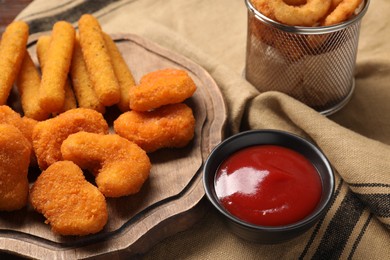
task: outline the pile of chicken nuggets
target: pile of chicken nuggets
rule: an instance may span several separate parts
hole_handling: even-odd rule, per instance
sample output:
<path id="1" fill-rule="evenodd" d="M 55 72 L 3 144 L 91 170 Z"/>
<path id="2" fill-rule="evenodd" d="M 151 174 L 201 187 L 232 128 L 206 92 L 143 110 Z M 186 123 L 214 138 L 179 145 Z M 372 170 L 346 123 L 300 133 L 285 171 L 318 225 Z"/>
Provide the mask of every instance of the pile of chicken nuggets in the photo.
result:
<path id="1" fill-rule="evenodd" d="M 149 176 L 152 165 L 147 154 L 160 149 L 184 147 L 194 138 L 195 120 L 192 109 L 183 102 L 196 92 L 196 84 L 184 69 L 167 68 L 147 73 L 136 83 L 129 68 L 112 38 L 103 31 L 97 19 L 89 14 L 83 14 L 78 21 L 78 32 L 69 22 L 61 21 L 54 24 L 50 35 L 41 35 L 37 41 L 36 50 L 39 65 L 35 65 L 26 47 L 30 31 L 27 23 L 20 21 L 12 22 L 6 29 L 0 41 L 0 136 L 0 211 L 12 211 L 20 209 L 29 204 L 46 218 L 46 222 L 55 233 L 62 235 L 86 235 L 101 232 L 108 220 L 106 197 L 116 198 L 138 193 Z M 23 113 L 19 114 L 8 105 L 7 101 L 14 86 L 18 92 Z M 106 108 L 116 106 L 121 113 L 113 123 L 113 131 L 109 131 L 110 127 L 105 118 Z M 29 183 L 28 174 L 32 167 L 39 168 L 40 174 L 33 183 Z M 86 180 L 85 173 L 94 177 L 94 181 Z"/>

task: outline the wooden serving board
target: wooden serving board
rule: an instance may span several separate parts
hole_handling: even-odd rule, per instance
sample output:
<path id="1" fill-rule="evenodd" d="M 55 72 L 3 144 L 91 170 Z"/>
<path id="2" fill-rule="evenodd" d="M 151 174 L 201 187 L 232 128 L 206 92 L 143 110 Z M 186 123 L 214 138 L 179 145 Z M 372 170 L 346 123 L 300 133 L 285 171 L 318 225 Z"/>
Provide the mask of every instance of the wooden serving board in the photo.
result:
<path id="1" fill-rule="evenodd" d="M 196 120 L 195 138 L 187 147 L 178 149 L 165 149 L 149 154 L 152 164 L 150 177 L 138 194 L 116 199 L 107 199 L 109 218 L 108 222 L 103 231 L 98 234 L 80 237 L 67 237 L 54 234 L 48 225 L 44 224 L 44 217 L 32 210 L 30 205 L 21 210 L 9 213 L 0 212 L 0 251 L 33 258 L 46 259 L 66 259 L 95 258 L 111 256 L 129 256 L 145 252 L 162 239 L 179 231 L 186 229 L 196 221 L 202 215 L 199 203 L 204 195 L 202 176 L 202 165 L 212 148 L 222 140 L 224 127 L 226 119 L 226 111 L 223 99 L 218 87 L 212 78 L 203 68 L 186 58 L 165 49 L 136 35 L 112 35 L 133 74 L 136 81 L 143 75 L 154 70 L 171 67 L 186 70 L 196 83 L 197 89 L 194 95 L 185 102 L 193 109 Z M 39 35 L 30 36 L 28 50 L 36 63 L 35 45 Z M 109 123 L 118 116 L 106 115 Z"/>

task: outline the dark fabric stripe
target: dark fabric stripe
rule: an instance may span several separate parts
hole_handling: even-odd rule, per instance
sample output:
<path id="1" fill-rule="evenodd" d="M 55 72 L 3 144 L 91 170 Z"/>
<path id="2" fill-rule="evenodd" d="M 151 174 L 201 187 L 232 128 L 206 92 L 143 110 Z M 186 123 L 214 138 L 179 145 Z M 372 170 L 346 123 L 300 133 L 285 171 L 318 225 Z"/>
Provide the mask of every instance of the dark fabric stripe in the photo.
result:
<path id="1" fill-rule="evenodd" d="M 316 225 L 315 229 L 312 234 L 305 248 L 299 258 L 299 259 L 303 259 L 307 253 L 313 242 L 318 234 L 320 228 L 326 216 L 326 213 L 324 217 L 320 219 L 319 223 Z M 344 182 L 341 178 L 340 182 L 333 195 L 331 204 L 330 204 L 329 208 L 331 208 L 335 201 L 338 196 L 339 196 L 340 192 L 341 189 L 344 183 Z"/>
<path id="2" fill-rule="evenodd" d="M 359 198 L 370 208 L 370 211 L 379 217 L 388 218 L 390 217 L 390 194 L 358 194 Z"/>
<path id="3" fill-rule="evenodd" d="M 390 184 L 376 183 L 351 183 L 353 184 L 348 184 L 352 187 L 390 187 Z"/>
<path id="4" fill-rule="evenodd" d="M 371 214 L 370 214 L 363 227 L 353 246 L 349 256 L 348 259 L 352 259 L 355 252 L 362 238 L 365 233 L 366 230 L 368 226 L 371 221 L 373 215 Z"/>
<path id="5" fill-rule="evenodd" d="M 326 217 L 322 218 L 321 218 L 319 222 L 317 224 L 307 244 L 305 248 L 299 258 L 301 260 L 305 257 L 310 247 L 318 234 L 319 230 L 322 225 L 325 218 Z"/>
<path id="6" fill-rule="evenodd" d="M 364 207 L 360 200 L 349 190 L 345 197 L 333 218 L 332 219 L 312 259 L 338 259 L 342 253 L 347 242 L 353 230 L 362 214 L 364 210 Z"/>
<path id="7" fill-rule="evenodd" d="M 65 20 L 72 23 L 78 20 L 82 14 L 91 13 L 95 12 L 107 6 L 112 3 L 117 2 L 122 0 L 94 0 L 92 1 L 86 1 L 79 4 L 81 5 L 74 6 L 69 9 L 64 10 L 64 11 L 52 16 L 39 18 L 28 22 L 29 24 L 31 34 L 34 33 L 51 30 L 55 22 L 61 20 Z"/>

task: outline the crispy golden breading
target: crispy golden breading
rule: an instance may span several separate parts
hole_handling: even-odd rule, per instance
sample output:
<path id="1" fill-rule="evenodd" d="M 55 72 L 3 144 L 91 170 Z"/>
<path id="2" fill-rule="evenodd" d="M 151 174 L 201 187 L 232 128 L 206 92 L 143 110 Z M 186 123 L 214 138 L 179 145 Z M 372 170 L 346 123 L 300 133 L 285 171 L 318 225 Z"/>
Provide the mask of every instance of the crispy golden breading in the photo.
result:
<path id="1" fill-rule="evenodd" d="M 3 33 L 0 45 L 0 105 L 6 104 L 10 92 L 21 66 L 24 57 L 26 52 L 26 46 L 29 33 L 29 27 L 25 22 L 21 21 L 15 21 L 8 25 L 4 33 Z"/>
<path id="2" fill-rule="evenodd" d="M 11 211 L 19 209 L 25 206 L 27 202 L 29 185 L 27 176 L 28 174 L 28 169 L 30 162 L 30 157 L 32 148 L 31 143 L 27 140 L 19 129 L 9 124 L 0 124 L 0 201 L 0 210 Z"/>
<path id="3" fill-rule="evenodd" d="M 49 35 L 43 35 L 39 37 L 36 44 L 36 52 L 39 64 L 42 70 L 43 66 L 44 68 L 45 62 L 45 55 L 46 55 L 48 50 L 47 49 L 49 48 L 51 40 L 51 36 Z"/>
<path id="4" fill-rule="evenodd" d="M 77 108 L 77 104 L 75 95 L 71 86 L 70 80 L 68 77 L 64 86 L 65 92 L 65 99 L 63 108 L 58 112 L 61 113 L 62 113 L 71 109 Z"/>
<path id="5" fill-rule="evenodd" d="M 50 47 L 51 41 L 51 37 L 48 35 L 43 35 L 38 39 L 36 48 L 37 54 L 38 59 L 40 64 L 41 70 L 44 70 L 47 61 L 47 57 L 48 51 Z M 68 77 L 66 77 L 65 82 L 63 87 L 65 92 L 65 96 L 64 103 L 62 109 L 57 112 L 61 113 L 71 109 L 77 108 L 77 104 L 75 96 L 72 89 L 70 81 Z"/>
<path id="6" fill-rule="evenodd" d="M 83 169 L 87 169 L 91 171 L 95 174 L 95 181 L 100 191 L 107 197 L 119 197 L 137 193 L 141 188 L 148 177 L 151 167 L 151 163 L 145 151 L 141 149 L 138 145 L 123 138 L 116 134 L 102 135 L 93 133 L 79 132 L 69 136 L 62 144 L 61 149 L 63 159 L 72 161 L 78 165 Z"/>
<path id="7" fill-rule="evenodd" d="M 33 145 L 37 158 L 39 167 L 43 170 L 53 163 L 62 159 L 60 148 L 63 141 L 71 134 L 81 131 L 91 132 L 104 134 L 108 134 L 108 124 L 100 113 L 94 110 L 82 108 L 77 108 L 75 109 L 69 110 L 53 118 L 44 121 L 38 122 L 33 131 Z"/>
<path id="8" fill-rule="evenodd" d="M 133 76 L 128 66 L 117 47 L 115 43 L 110 36 L 105 33 L 103 33 L 104 38 L 107 49 L 110 56 L 114 71 L 118 81 L 121 92 L 121 97 L 119 102 L 117 106 L 122 112 L 126 112 L 130 109 L 129 104 L 129 92 L 131 88 L 135 86 L 135 81 Z"/>
<path id="9" fill-rule="evenodd" d="M 196 89 L 196 85 L 186 71 L 175 69 L 162 69 L 147 74 L 142 77 L 140 81 L 140 84 L 130 89 L 129 95 L 130 99 L 130 108 L 137 111 L 146 111 L 157 108 L 164 105 L 170 104 L 179 103 L 192 96 Z"/>
<path id="10" fill-rule="evenodd" d="M 105 113 L 105 106 L 100 103 L 93 88 L 93 85 L 89 77 L 88 73 L 83 56 L 80 44 L 78 34 L 75 40 L 73 55 L 70 72 L 71 77 L 74 91 L 76 96 L 77 102 L 79 107 L 92 109 L 97 111 L 103 114 Z"/>
<path id="11" fill-rule="evenodd" d="M 89 76 L 93 84 L 95 92 L 99 100 L 103 105 L 108 106 L 116 104 L 120 101 L 120 89 L 105 43 L 100 25 L 96 18 L 89 14 L 85 14 L 78 20 L 80 43 L 82 49 L 83 55 L 89 74 Z"/>
<path id="12" fill-rule="evenodd" d="M 49 35 L 43 35 L 38 38 L 36 46 L 36 52 L 38 60 L 41 69 L 42 71 L 45 66 L 46 58 L 45 58 L 48 52 L 49 47 L 50 49 L 51 36 Z"/>
<path id="13" fill-rule="evenodd" d="M 194 135 L 195 121 L 191 108 L 183 103 L 179 103 L 161 107 L 150 112 L 143 112 L 131 111 L 121 114 L 114 122 L 114 129 L 117 134 L 137 144 L 143 149 L 148 152 L 152 152 L 165 147 L 182 147 L 188 144 Z"/>
<path id="14" fill-rule="evenodd" d="M 36 166 L 37 164 L 37 160 L 34 149 L 33 150 L 32 139 L 32 135 L 35 125 L 39 122 L 34 119 L 30 118 L 24 116 L 23 118 L 22 116 L 22 121 L 24 124 L 24 129 L 22 133 L 23 133 L 30 143 L 32 148 L 31 151 L 30 166 Z"/>
<path id="15" fill-rule="evenodd" d="M 36 120 L 41 121 L 49 118 L 50 114 L 46 111 L 40 106 L 38 92 L 39 94 L 39 87 L 41 79 L 40 75 L 31 58 L 28 52 L 26 52 L 20 71 L 16 79 L 16 84 L 20 96 L 22 108 L 25 116 Z"/>
<path id="16" fill-rule="evenodd" d="M 70 23 L 63 21 L 59 21 L 54 24 L 51 37 L 50 46 L 44 56 L 44 66 L 41 65 L 42 72 L 42 76 L 39 93 L 41 107 L 49 112 L 59 112 L 63 109 L 65 101 L 65 91 L 64 87 L 67 79 L 71 61 L 74 43 L 75 31 L 73 27 Z"/>
<path id="17" fill-rule="evenodd" d="M 20 114 L 11 109 L 9 106 L 3 105 L 1 106 L 0 107 L 0 123 L 3 124 L 9 124 L 15 127 L 20 130 L 25 138 L 30 142 L 30 143 L 32 147 L 32 135 L 33 129 L 37 123 L 37 121 L 33 119 L 25 117 L 21 117 Z M 35 150 L 31 149 L 31 163 L 32 165 L 36 164 L 36 160 L 34 151 Z"/>
<path id="18" fill-rule="evenodd" d="M 38 122 L 37 120 L 30 118 L 24 116 L 24 117 L 21 118 L 24 125 L 24 130 L 22 132 L 25 136 L 30 142 L 32 145 L 32 136 L 34 128 Z"/>
<path id="19" fill-rule="evenodd" d="M 309 27 L 313 26 L 323 19 L 327 13 L 331 5 L 332 0 L 308 0 L 302 5 L 296 6 L 287 4 L 282 0 L 271 0 L 273 1 L 265 0 L 258 0 L 259 3 L 264 2 L 268 3 L 277 21 L 287 25 L 296 26 L 305 26 Z"/>
<path id="20" fill-rule="evenodd" d="M 40 174 L 30 191 L 30 201 L 34 209 L 45 216 L 46 220 L 45 222 L 49 224 L 54 232 L 63 235 L 86 235 L 96 233 L 102 230 L 106 224 L 108 219 L 107 207 L 105 198 L 97 188 L 86 180 L 81 169 L 73 163 L 68 161 L 61 161 L 53 164 Z"/>
<path id="21" fill-rule="evenodd" d="M 337 1 L 333 0 L 332 3 L 332 12 L 330 12 L 329 16 L 328 14 L 321 25 L 326 26 L 334 25 L 348 20 L 354 13 L 358 7 L 359 7 L 363 0 L 349 0 Z"/>
<path id="22" fill-rule="evenodd" d="M 22 118 L 19 113 L 18 113 L 6 105 L 2 105 L 1 107 L 0 105 L 0 123 L 3 124 L 9 124 L 14 126 L 20 130 L 27 140 L 32 141 L 32 132 L 33 128 L 37 122 L 36 121 L 32 119 L 28 119 L 24 117 Z"/>

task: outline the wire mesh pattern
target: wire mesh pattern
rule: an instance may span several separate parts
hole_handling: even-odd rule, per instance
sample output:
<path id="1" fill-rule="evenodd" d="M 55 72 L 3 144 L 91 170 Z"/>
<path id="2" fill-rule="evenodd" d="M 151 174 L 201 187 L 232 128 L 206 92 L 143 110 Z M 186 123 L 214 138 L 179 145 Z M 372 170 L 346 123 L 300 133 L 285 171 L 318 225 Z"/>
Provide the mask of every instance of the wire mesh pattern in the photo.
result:
<path id="1" fill-rule="evenodd" d="M 248 11 L 248 23 L 246 67 L 245 73 L 246 79 L 262 92 L 273 90 L 285 93 L 293 97 L 320 112 L 327 115 L 336 111 L 349 100 L 354 88 L 354 74 L 361 20 L 360 19 L 339 30 L 324 33 L 323 31 L 315 32 L 315 26 L 309 34 L 286 31 L 258 19 L 253 12 Z"/>

